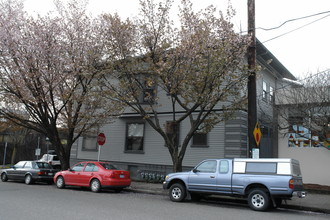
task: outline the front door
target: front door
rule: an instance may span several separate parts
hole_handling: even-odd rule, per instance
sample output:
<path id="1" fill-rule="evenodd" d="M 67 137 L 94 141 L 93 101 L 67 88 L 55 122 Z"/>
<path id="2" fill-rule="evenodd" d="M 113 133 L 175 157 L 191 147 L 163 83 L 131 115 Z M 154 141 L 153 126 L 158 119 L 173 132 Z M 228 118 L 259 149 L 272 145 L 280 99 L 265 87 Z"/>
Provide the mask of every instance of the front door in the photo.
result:
<path id="1" fill-rule="evenodd" d="M 188 182 L 188 186 L 189 190 L 194 191 L 216 191 L 217 185 L 216 186 L 217 172 L 217 161 L 215 160 L 207 160 L 205 161 L 204 161 L 196 167 L 191 172 L 189 176 Z"/>
<path id="2" fill-rule="evenodd" d="M 23 171 L 22 170 L 26 162 L 27 161 L 21 161 L 19 162 L 12 167 L 14 168 L 12 168 L 7 171 L 7 174 L 9 179 L 18 180 L 22 180 L 21 176 L 22 176 Z"/>
<path id="3" fill-rule="evenodd" d="M 73 166 L 65 176 L 65 183 L 69 185 L 79 185 L 80 179 L 81 174 L 86 163 L 84 162 L 80 163 L 79 163 Z"/>

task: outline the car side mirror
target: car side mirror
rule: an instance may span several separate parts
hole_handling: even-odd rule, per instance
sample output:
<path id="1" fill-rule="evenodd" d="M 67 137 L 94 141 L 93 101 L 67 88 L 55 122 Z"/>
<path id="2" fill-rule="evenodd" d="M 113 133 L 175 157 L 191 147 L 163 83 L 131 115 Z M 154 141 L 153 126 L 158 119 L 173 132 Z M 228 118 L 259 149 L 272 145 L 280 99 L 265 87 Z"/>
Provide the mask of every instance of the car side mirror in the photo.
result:
<path id="1" fill-rule="evenodd" d="M 195 173 L 199 172 L 199 170 L 195 168 L 191 171 L 193 171 Z"/>

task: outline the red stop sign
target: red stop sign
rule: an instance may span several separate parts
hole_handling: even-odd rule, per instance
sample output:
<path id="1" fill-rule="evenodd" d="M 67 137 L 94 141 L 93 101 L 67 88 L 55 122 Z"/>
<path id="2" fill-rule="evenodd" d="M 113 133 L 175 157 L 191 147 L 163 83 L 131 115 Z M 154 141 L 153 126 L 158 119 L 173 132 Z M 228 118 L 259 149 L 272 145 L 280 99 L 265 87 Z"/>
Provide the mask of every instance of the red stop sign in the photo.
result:
<path id="1" fill-rule="evenodd" d="M 105 134 L 104 133 L 100 133 L 97 137 L 97 141 L 98 145 L 104 145 L 104 144 L 106 140 Z"/>

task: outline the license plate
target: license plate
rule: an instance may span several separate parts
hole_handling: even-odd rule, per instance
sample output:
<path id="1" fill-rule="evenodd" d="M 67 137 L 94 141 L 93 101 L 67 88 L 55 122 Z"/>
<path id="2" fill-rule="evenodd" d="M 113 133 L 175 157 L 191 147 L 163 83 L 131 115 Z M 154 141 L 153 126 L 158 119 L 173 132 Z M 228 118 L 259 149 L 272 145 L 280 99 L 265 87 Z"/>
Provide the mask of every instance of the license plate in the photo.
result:
<path id="1" fill-rule="evenodd" d="M 120 177 L 121 178 L 125 178 L 125 175 L 121 174 Z"/>
<path id="2" fill-rule="evenodd" d="M 49 176 L 53 176 L 53 173 L 48 173 Z"/>

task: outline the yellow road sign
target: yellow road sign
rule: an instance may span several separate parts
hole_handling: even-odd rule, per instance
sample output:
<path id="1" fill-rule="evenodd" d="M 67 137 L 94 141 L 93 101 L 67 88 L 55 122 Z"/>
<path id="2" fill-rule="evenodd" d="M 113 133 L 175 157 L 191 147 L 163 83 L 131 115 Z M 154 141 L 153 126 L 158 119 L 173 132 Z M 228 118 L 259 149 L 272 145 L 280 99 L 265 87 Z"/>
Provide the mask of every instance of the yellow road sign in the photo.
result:
<path id="1" fill-rule="evenodd" d="M 259 146 L 262 135 L 260 128 L 260 126 L 258 122 L 257 122 L 254 130 L 253 133 L 257 146 Z"/>

